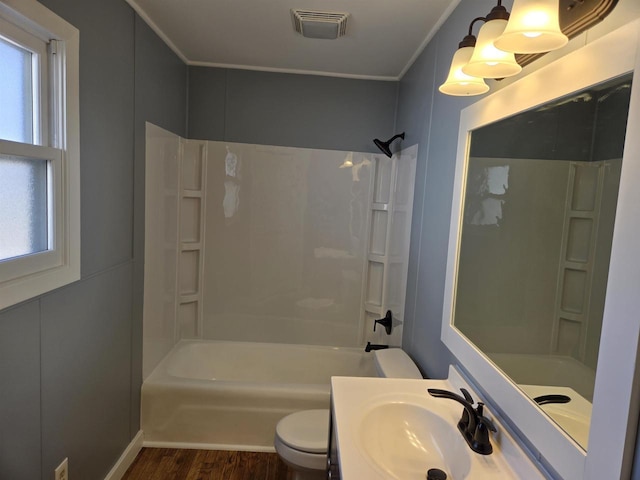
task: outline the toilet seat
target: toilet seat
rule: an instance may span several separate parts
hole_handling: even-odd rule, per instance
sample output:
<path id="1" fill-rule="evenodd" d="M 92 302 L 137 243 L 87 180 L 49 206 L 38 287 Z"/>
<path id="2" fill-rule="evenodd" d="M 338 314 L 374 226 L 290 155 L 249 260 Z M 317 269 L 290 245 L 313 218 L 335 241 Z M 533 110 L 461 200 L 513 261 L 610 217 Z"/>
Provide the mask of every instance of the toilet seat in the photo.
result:
<path id="1" fill-rule="evenodd" d="M 290 448 L 300 452 L 326 455 L 328 447 L 328 443 L 329 409 L 319 409 L 317 410 L 310 410 L 300 411 L 287 416 L 281 420 L 276 427 L 276 438 Z"/>

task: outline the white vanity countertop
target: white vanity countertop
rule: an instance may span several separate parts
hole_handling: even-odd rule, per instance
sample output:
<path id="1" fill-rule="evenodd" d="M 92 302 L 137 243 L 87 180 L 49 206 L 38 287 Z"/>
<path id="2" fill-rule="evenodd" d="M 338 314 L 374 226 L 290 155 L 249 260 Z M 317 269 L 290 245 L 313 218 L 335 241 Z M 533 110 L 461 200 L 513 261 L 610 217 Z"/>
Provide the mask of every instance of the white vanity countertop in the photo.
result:
<path id="1" fill-rule="evenodd" d="M 494 450 L 491 455 L 480 455 L 471 450 L 456 427 L 463 407 L 455 401 L 433 397 L 427 393 L 427 388 L 438 388 L 458 393 L 461 386 L 465 386 L 476 401 L 481 400 L 464 382 L 455 370 L 451 368 L 449 380 L 425 380 L 355 377 L 332 377 L 332 403 L 341 475 L 342 480 L 380 479 L 425 480 L 427 469 L 435 467 L 445 470 L 448 480 L 470 479 L 535 480 L 546 478 L 520 448 L 512 437 L 488 409 L 484 412 L 496 425 L 498 433 L 491 433 L 491 440 Z M 406 410 L 413 418 L 396 429 L 403 440 L 394 444 L 393 438 L 383 438 L 372 440 L 372 427 L 375 435 L 379 427 L 368 424 L 366 417 L 377 408 L 390 404 L 407 404 L 410 408 Z M 436 418 L 440 423 L 449 424 L 455 429 L 443 443 L 446 456 L 455 459 L 436 466 L 432 460 L 421 458 L 421 451 L 427 452 L 435 450 L 433 445 L 422 445 L 429 435 L 423 426 L 417 425 L 423 419 Z M 381 453 L 373 458 L 365 450 L 373 445 Z M 432 417 L 413 415 L 416 411 L 421 412 L 426 411 L 435 413 Z M 401 466 L 401 475 L 392 467 L 386 468 L 390 464 Z M 467 463 L 468 467 L 458 465 Z"/>

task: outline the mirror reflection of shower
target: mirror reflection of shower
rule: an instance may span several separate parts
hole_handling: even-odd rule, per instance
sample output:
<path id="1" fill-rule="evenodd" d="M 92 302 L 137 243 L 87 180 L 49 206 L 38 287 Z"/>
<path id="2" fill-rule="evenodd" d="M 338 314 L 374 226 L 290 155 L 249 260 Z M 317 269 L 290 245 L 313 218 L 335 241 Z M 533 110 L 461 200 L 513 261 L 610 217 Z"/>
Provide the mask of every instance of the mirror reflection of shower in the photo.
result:
<path id="1" fill-rule="evenodd" d="M 466 178 L 462 231 L 459 252 L 454 320 L 455 326 L 481 350 L 531 398 L 548 395 L 566 395 L 572 400 L 563 404 L 545 404 L 541 407 L 583 447 L 587 448 L 589 425 L 605 299 L 630 96 L 631 76 L 625 76 L 594 86 L 561 99 L 472 131 Z"/>
<path id="2" fill-rule="evenodd" d="M 353 167 L 354 163 L 353 162 L 353 152 L 349 152 L 345 158 L 343 162 L 339 167 L 340 168 L 349 168 Z"/>
<path id="3" fill-rule="evenodd" d="M 223 201 L 223 209 L 225 218 L 232 218 L 238 210 L 240 201 L 240 186 L 239 163 L 238 156 L 232 152 L 229 146 L 226 146 L 225 167 L 225 178 L 224 185 L 225 193 Z"/>

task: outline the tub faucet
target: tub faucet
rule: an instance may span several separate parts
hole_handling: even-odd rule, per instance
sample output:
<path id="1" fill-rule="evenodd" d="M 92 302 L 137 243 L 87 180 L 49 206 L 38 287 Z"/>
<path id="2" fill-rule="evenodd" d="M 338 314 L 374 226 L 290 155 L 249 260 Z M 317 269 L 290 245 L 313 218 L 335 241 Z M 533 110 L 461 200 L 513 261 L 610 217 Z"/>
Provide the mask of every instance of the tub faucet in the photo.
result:
<path id="1" fill-rule="evenodd" d="M 497 430 L 493 423 L 483 415 L 484 404 L 478 401 L 476 409 L 473 406 L 474 400 L 466 389 L 460 388 L 464 398 L 457 394 L 446 390 L 436 389 L 428 389 L 428 393 L 434 397 L 451 399 L 463 405 L 464 409 L 457 426 L 469 446 L 474 452 L 485 455 L 491 454 L 493 450 L 490 440 L 490 431 L 496 432 Z"/>
<path id="2" fill-rule="evenodd" d="M 386 349 L 390 347 L 387 345 L 375 344 L 371 344 L 371 342 L 367 342 L 367 344 L 365 348 L 365 352 L 369 352 L 373 350 L 377 350 Z"/>

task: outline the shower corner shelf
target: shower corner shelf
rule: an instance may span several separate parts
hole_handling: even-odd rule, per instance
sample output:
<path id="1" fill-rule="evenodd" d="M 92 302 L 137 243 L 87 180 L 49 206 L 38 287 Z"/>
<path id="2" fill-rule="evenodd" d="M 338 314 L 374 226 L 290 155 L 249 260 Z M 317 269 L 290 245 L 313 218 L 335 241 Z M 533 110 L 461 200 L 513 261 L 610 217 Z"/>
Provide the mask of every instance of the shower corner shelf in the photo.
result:
<path id="1" fill-rule="evenodd" d="M 389 204 L 387 203 L 373 203 L 371 209 L 375 211 L 388 211 L 389 209 Z"/>
<path id="2" fill-rule="evenodd" d="M 402 337 L 402 323 L 407 271 L 410 234 L 410 222 L 401 221 L 404 216 L 410 216 L 412 211 L 415 172 L 417 156 L 417 145 L 389 158 L 381 156 L 375 156 L 371 195 L 369 205 L 369 217 L 370 231 L 367 251 L 366 274 L 363 295 L 364 300 L 362 317 L 366 332 L 368 332 L 371 320 L 383 316 L 389 310 L 395 312 L 390 344 Z M 364 333 L 367 340 L 375 340 L 379 332 L 373 333 Z M 395 255 L 398 251 L 406 253 L 403 255 Z"/>
<path id="3" fill-rule="evenodd" d="M 179 303 L 181 304 L 185 304 L 197 302 L 200 300 L 199 294 L 198 293 L 194 293 L 192 294 L 189 293 L 185 294 L 181 294 L 179 297 Z"/>
<path id="4" fill-rule="evenodd" d="M 202 250 L 202 244 L 199 242 L 182 242 L 181 245 L 181 249 L 183 252 L 186 251 L 197 251 Z"/>
<path id="5" fill-rule="evenodd" d="M 178 260 L 178 270 L 181 279 L 189 279 L 188 287 L 184 290 L 178 292 L 178 303 L 181 308 L 192 304 L 192 309 L 185 309 L 189 314 L 189 320 L 180 320 L 176 326 L 176 339 L 185 338 L 202 337 L 202 300 L 203 268 L 205 208 L 207 142 L 182 139 L 182 157 L 180 163 L 180 190 L 181 202 L 178 214 L 180 249 Z M 186 215 L 184 224 L 183 219 L 188 206 L 191 216 Z M 187 327 L 187 331 L 182 330 Z"/>

